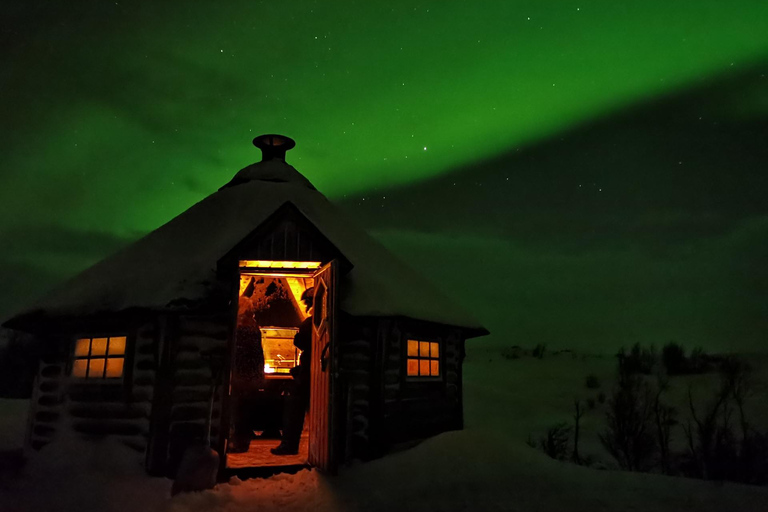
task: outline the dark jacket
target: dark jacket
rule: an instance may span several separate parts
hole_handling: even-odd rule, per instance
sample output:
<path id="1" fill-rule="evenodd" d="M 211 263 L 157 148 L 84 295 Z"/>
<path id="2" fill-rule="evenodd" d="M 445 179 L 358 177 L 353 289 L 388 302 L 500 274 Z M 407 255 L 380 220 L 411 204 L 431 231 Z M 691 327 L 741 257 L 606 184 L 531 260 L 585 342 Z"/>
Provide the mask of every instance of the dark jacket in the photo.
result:
<path id="1" fill-rule="evenodd" d="M 312 317 L 310 316 L 302 322 L 298 332 L 294 338 L 294 345 L 302 352 L 300 356 L 298 366 L 292 369 L 291 374 L 300 386 L 309 385 L 310 379 L 310 372 L 312 345 Z"/>

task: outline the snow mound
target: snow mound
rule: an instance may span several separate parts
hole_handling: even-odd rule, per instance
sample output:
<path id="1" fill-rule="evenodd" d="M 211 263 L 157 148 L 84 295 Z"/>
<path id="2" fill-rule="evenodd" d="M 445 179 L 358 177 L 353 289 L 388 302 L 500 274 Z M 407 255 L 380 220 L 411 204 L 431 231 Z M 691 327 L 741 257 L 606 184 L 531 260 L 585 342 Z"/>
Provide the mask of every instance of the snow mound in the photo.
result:
<path id="1" fill-rule="evenodd" d="M 39 451 L 31 454 L 20 480 L 12 483 L 7 495 L 0 494 L 0 510 L 16 512 L 36 511 L 87 512 L 91 511 L 112 512 L 144 511 L 149 512 L 162 510 L 170 492 L 170 480 L 146 476 L 142 466 L 142 456 L 116 439 L 86 440 L 64 429 L 56 440 Z"/>
<path id="2" fill-rule="evenodd" d="M 173 512 L 192 512 L 213 510 L 225 512 L 243 512 L 274 511 L 287 512 L 310 511 L 327 511 L 340 510 L 340 506 L 330 490 L 325 477 L 316 471 L 304 470 L 294 474 L 282 474 L 266 479 L 250 479 L 243 482 L 234 476 L 228 483 L 218 485 L 216 489 L 199 493 L 183 494 L 173 498 L 168 511 Z"/>

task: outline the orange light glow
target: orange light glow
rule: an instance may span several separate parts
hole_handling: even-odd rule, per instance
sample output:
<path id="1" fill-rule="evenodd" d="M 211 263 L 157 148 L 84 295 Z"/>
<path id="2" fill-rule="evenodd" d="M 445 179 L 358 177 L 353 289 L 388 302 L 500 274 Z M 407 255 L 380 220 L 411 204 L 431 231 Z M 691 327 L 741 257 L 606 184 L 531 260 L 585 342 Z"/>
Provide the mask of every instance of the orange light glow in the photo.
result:
<path id="1" fill-rule="evenodd" d="M 124 358 L 108 358 L 107 361 L 105 377 L 110 378 L 117 378 L 122 376 L 124 363 Z"/>
<path id="2" fill-rule="evenodd" d="M 79 339 L 76 341 L 75 354 L 76 357 L 87 357 L 89 353 L 90 347 L 90 341 L 89 337 L 84 339 Z"/>
<path id="3" fill-rule="evenodd" d="M 262 268 L 269 269 L 273 268 L 282 269 L 317 269 L 321 267 L 321 262 L 299 261 L 287 261 L 265 260 L 240 260 L 239 264 L 241 268 Z"/>
<path id="4" fill-rule="evenodd" d="M 111 337 L 109 340 L 109 355 L 121 355 L 125 354 L 126 340 L 126 336 L 120 337 Z"/>
<path id="5" fill-rule="evenodd" d="M 407 362 L 406 375 L 410 377 L 440 377 L 440 342 L 435 342 L 407 339 Z"/>
<path id="6" fill-rule="evenodd" d="M 88 373 L 89 377 L 93 377 L 98 378 L 102 377 L 104 373 L 105 363 L 105 359 L 101 358 L 91 359 L 89 362 L 89 369 Z"/>
<path id="7" fill-rule="evenodd" d="M 74 362 L 72 372 L 72 376 L 80 378 L 85 378 L 87 369 L 88 361 L 87 359 L 80 359 L 75 361 Z"/>
<path id="8" fill-rule="evenodd" d="M 107 347 L 107 338 L 93 338 L 91 345 L 91 356 L 102 356 L 106 355 Z"/>
<path id="9" fill-rule="evenodd" d="M 285 277 L 286 281 L 293 297 L 294 302 L 297 306 L 297 309 L 303 319 L 306 319 L 309 315 L 301 300 L 301 296 L 307 288 L 313 286 L 314 280 L 313 278 L 294 277 Z"/>
<path id="10" fill-rule="evenodd" d="M 94 379 L 119 378 L 123 376 L 127 340 L 127 336 L 115 336 L 117 337 L 81 338 L 76 340 L 71 375 L 76 378 Z"/>
<path id="11" fill-rule="evenodd" d="M 261 328 L 262 342 L 265 362 L 264 369 L 265 374 L 275 377 L 282 375 L 285 376 L 289 375 L 292 368 L 298 365 L 299 356 L 301 352 L 294 346 L 293 341 L 295 335 L 299 330 L 295 328 L 269 327 Z"/>

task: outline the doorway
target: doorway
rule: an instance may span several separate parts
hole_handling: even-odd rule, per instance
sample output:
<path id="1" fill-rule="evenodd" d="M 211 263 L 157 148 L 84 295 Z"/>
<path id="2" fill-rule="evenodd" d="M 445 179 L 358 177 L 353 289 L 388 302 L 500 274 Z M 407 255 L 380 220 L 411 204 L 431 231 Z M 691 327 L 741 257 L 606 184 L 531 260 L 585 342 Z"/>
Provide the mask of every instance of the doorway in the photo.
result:
<path id="1" fill-rule="evenodd" d="M 333 302 L 328 301 L 335 291 L 335 286 L 330 287 L 333 263 L 322 267 L 319 262 L 241 261 L 237 316 L 230 363 L 229 410 L 229 433 L 226 445 L 226 468 L 237 469 L 307 465 L 326 466 L 317 456 L 328 443 L 329 433 L 328 407 L 317 407 L 316 401 L 328 405 L 330 392 L 328 366 L 332 335 Z M 284 442 L 295 447 L 298 436 L 297 452 L 274 454 L 270 451 Z M 312 308 L 307 308 L 308 298 L 312 303 Z M 301 429 L 297 437 L 297 423 Z"/>

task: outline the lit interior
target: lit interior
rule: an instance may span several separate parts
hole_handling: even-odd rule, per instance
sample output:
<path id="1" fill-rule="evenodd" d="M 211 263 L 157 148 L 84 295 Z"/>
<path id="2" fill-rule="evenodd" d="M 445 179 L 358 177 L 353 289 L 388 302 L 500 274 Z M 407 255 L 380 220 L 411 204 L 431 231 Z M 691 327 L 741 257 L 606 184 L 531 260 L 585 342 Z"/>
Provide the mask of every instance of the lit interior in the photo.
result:
<path id="1" fill-rule="evenodd" d="M 426 341 L 414 340 L 409 339 L 407 342 L 407 376 L 412 377 L 440 377 L 439 348 L 439 343 Z"/>
<path id="2" fill-rule="evenodd" d="M 307 289 L 314 286 L 313 273 L 302 271 L 320 268 L 321 262 L 240 260 L 241 269 L 239 288 L 238 320 L 237 327 L 243 343 L 257 343 L 257 338 L 247 341 L 254 329 L 259 329 L 264 360 L 264 378 L 289 378 L 291 369 L 298 365 L 299 351 L 292 343 L 301 323 L 309 316 L 301 297 Z M 258 269 L 285 269 L 289 272 L 259 272 Z"/>
<path id="3" fill-rule="evenodd" d="M 301 351 L 296 348 L 293 343 L 294 337 L 298 331 L 298 328 L 280 328 L 268 327 L 261 329 L 263 351 L 265 363 L 264 372 L 267 377 L 274 376 L 289 375 L 291 369 L 298 365 L 298 361 Z"/>
<path id="4" fill-rule="evenodd" d="M 300 261 L 288 261 L 266 260 L 240 260 L 240 268 L 252 268 L 256 269 L 260 268 L 265 269 L 317 269 L 321 267 L 321 262 Z"/>
<path id="5" fill-rule="evenodd" d="M 72 376 L 77 378 L 92 379 L 119 378 L 123 375 L 126 344 L 126 336 L 81 338 L 76 340 L 72 370 Z"/>

